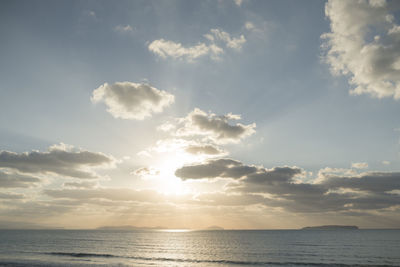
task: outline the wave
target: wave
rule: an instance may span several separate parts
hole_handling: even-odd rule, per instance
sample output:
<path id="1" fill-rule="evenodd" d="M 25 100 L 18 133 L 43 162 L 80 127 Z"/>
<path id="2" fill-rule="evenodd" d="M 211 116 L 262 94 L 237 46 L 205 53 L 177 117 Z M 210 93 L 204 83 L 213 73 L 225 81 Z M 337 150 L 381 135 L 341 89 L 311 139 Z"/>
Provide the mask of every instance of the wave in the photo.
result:
<path id="1" fill-rule="evenodd" d="M 102 257 L 107 258 L 116 257 L 120 257 L 120 256 L 108 254 L 104 254 L 86 253 L 82 253 L 64 252 L 52 252 L 48 253 L 43 253 L 49 255 L 64 256 L 77 257 L 81 258 L 88 257 Z"/>
<path id="2" fill-rule="evenodd" d="M 99 257 L 108 258 L 121 258 L 137 260 L 148 261 L 170 262 L 189 263 L 211 263 L 225 265 L 237 265 L 260 266 L 270 265 L 287 266 L 313 266 L 348 267 L 375 266 L 384 267 L 392 267 L 395 265 L 381 265 L 373 264 L 369 265 L 363 264 L 348 264 L 336 263 L 296 262 L 291 262 L 255 261 L 226 260 L 220 259 L 222 260 L 194 259 L 171 258 L 161 257 L 153 257 L 131 256 L 123 256 L 108 254 L 84 253 L 62 252 L 52 252 L 44 254 L 59 256 L 65 256 L 81 258 Z"/>

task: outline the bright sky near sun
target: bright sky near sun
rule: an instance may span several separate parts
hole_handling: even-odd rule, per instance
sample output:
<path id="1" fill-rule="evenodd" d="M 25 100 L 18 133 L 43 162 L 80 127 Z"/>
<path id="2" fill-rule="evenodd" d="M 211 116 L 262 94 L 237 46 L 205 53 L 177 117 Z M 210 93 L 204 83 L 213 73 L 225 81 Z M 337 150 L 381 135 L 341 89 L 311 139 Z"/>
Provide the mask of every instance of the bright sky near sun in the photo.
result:
<path id="1" fill-rule="evenodd" d="M 21 1 L 0 1 L 0 227 L 52 227 L 85 228 L 113 225 L 158 226 L 173 228 L 200 228 L 217 225 L 227 228 L 292 228 L 321 224 L 354 224 L 364 227 L 398 227 L 400 223 L 400 101 L 400 3 L 396 1 L 373 0 L 347 1 L 243 0 L 187 1 Z"/>

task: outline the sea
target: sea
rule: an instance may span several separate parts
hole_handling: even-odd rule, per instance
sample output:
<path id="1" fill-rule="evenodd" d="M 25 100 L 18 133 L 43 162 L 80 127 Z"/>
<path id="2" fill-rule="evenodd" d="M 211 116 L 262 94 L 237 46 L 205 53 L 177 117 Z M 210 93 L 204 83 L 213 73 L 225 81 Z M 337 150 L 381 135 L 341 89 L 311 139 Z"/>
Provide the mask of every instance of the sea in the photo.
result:
<path id="1" fill-rule="evenodd" d="M 0 230 L 0 266 L 50 266 L 185 266 L 367 266 L 400 266 L 400 230 L 223 230 L 201 231 L 159 230 L 128 231 L 118 230 Z"/>

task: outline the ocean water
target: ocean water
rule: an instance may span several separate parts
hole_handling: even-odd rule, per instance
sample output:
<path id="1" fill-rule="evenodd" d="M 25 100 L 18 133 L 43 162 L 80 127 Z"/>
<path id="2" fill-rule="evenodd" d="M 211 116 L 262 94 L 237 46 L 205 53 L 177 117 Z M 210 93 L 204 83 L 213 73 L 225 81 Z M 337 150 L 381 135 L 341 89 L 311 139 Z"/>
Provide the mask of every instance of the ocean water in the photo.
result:
<path id="1" fill-rule="evenodd" d="M 175 232 L 161 231 L 112 231 L 90 230 L 0 230 L 0 266 L 378 266 L 400 266 L 400 230 L 240 230 Z"/>

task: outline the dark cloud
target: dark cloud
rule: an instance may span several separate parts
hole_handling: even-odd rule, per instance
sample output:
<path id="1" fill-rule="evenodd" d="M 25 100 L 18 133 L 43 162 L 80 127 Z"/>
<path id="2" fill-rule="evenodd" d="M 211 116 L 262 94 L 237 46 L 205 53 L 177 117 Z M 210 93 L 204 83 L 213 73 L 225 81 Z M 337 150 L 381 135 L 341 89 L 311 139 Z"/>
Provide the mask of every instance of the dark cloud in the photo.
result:
<path id="1" fill-rule="evenodd" d="M 344 177 L 336 176 L 330 177 L 322 181 L 323 185 L 328 188 L 332 189 L 341 188 L 348 188 L 356 190 L 367 191 L 377 193 L 381 193 L 397 189 L 400 189 L 400 172 L 368 172 L 359 177 Z"/>
<path id="2" fill-rule="evenodd" d="M 16 153 L 7 151 L 0 151 L 0 167 L 16 170 L 23 173 L 38 173 L 45 174 L 49 173 L 77 178 L 96 178 L 98 177 L 90 168 L 104 166 L 113 164 L 113 159 L 105 154 L 79 150 L 61 144 L 61 145 L 50 147 L 49 152 L 42 152 L 36 151 L 20 153 Z"/>
<path id="3" fill-rule="evenodd" d="M 4 172 L 0 170 L 0 188 L 18 188 L 16 187 L 25 188 L 34 186 L 41 181 L 40 179 L 32 176 L 24 175 L 16 173 L 12 173 Z"/>
<path id="4" fill-rule="evenodd" d="M 23 199 L 26 197 L 22 194 L 12 193 L 4 193 L 0 192 L 0 199 Z"/>
<path id="5" fill-rule="evenodd" d="M 212 155 L 216 155 L 224 153 L 217 148 L 217 147 L 210 145 L 189 145 L 186 149 L 185 147 L 185 151 L 191 154 L 199 154 Z"/>
<path id="6" fill-rule="evenodd" d="M 243 176 L 257 171 L 257 167 L 244 165 L 240 162 L 235 160 L 229 159 L 218 159 L 214 160 L 210 160 L 204 163 L 195 165 L 188 165 L 176 170 L 175 175 L 180 178 L 184 180 L 189 179 L 195 179 L 214 178 L 218 177 L 225 178 L 239 178 Z"/>
<path id="7" fill-rule="evenodd" d="M 400 205 L 400 173 L 394 172 L 371 172 L 363 173 L 357 176 L 329 176 L 319 177 L 318 182 L 311 183 L 303 182 L 297 178 L 305 173 L 297 167 L 277 167 L 270 169 L 248 165 L 231 159 L 210 160 L 200 164 L 185 166 L 177 170 L 175 174 L 182 179 L 198 179 L 229 178 L 233 180 L 225 187 L 230 194 L 226 196 L 225 201 L 223 196 L 219 196 L 218 203 L 230 203 L 230 199 L 239 197 L 247 204 L 251 200 L 267 206 L 278 207 L 294 212 L 318 212 L 341 211 L 377 210 L 390 208 Z M 208 198 L 213 202 L 214 197 Z M 237 194 L 232 197 L 232 193 Z M 203 197 L 203 201 L 207 202 Z"/>

